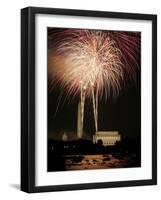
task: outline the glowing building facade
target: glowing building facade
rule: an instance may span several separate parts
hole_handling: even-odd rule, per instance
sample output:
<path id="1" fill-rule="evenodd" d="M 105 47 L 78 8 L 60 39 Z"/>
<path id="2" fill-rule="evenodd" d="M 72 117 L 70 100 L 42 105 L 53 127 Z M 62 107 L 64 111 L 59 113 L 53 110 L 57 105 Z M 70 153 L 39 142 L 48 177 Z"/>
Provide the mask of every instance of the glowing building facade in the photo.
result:
<path id="1" fill-rule="evenodd" d="M 119 131 L 99 131 L 94 135 L 93 136 L 93 143 L 96 144 L 100 139 L 102 142 L 104 147 L 105 146 L 114 146 L 117 141 L 121 141 L 121 135 L 117 132 Z"/>

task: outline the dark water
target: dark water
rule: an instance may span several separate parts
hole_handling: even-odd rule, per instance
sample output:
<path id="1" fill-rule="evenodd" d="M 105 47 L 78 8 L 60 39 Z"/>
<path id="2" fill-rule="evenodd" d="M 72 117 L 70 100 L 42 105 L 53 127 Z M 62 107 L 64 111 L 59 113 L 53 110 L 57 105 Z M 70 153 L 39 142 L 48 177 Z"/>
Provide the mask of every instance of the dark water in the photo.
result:
<path id="1" fill-rule="evenodd" d="M 137 167 L 141 167 L 141 149 L 140 140 L 123 140 L 119 143 L 115 144 L 115 146 L 109 146 L 105 147 L 101 144 L 94 144 L 90 141 L 85 140 L 69 141 L 66 142 L 62 141 L 57 141 L 49 140 L 48 145 L 48 164 L 47 168 L 49 172 L 52 171 L 63 171 L 74 170 L 97 169 L 120 168 Z"/>
<path id="2" fill-rule="evenodd" d="M 140 163 L 136 158 L 135 154 L 128 155 L 124 155 L 116 154 L 115 155 L 109 154 L 98 154 L 96 155 L 62 155 L 61 158 L 63 165 L 63 169 L 60 165 L 60 169 L 57 171 L 76 170 L 95 169 L 99 169 L 118 168 L 139 167 L 140 167 Z M 55 171 L 54 168 L 53 171 Z"/>
<path id="3" fill-rule="evenodd" d="M 139 167 L 139 163 L 136 162 L 135 159 L 135 155 L 130 155 L 132 156 L 127 155 L 125 156 L 117 155 L 113 156 L 112 154 L 107 154 L 105 155 L 93 155 L 75 156 L 64 156 L 65 162 L 65 169 L 68 170 L 72 170 L 91 169 L 100 169 L 115 168 L 134 167 L 134 166 L 137 167 L 137 164 Z"/>

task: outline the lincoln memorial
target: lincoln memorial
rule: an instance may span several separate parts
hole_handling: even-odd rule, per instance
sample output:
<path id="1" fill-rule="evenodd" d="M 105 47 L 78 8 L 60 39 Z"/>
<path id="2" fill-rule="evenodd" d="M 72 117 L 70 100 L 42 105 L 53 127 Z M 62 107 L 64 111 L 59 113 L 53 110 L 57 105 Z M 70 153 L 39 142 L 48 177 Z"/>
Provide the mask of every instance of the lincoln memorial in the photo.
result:
<path id="1" fill-rule="evenodd" d="M 103 144 L 103 146 L 114 146 L 117 141 L 121 141 L 121 135 L 117 132 L 119 131 L 99 131 L 94 135 L 93 136 L 93 143 L 95 144 L 99 141 L 97 140 L 102 140 Z"/>

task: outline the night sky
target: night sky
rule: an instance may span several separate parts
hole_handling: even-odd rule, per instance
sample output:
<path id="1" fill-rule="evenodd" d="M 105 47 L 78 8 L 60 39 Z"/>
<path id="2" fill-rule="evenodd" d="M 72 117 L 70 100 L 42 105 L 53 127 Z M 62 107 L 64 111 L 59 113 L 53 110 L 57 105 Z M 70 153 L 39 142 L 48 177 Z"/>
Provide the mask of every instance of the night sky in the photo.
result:
<path id="1" fill-rule="evenodd" d="M 102 100 L 99 100 L 98 113 L 98 130 L 103 131 L 118 131 L 122 136 L 129 137 L 136 137 L 140 135 L 141 127 L 140 128 L 141 114 L 141 108 L 140 85 L 140 75 L 138 71 L 138 78 L 137 85 L 132 85 L 126 90 L 118 97 L 116 99 L 108 98 L 106 102 L 103 97 Z M 50 137 L 57 139 L 61 139 L 61 132 L 65 131 L 69 133 L 71 138 L 75 138 L 77 130 L 77 115 L 78 97 L 71 101 L 71 99 L 66 97 L 65 92 L 62 96 L 56 115 L 55 114 L 58 103 L 59 96 L 62 91 L 63 90 L 57 87 L 52 92 L 48 92 L 48 133 L 50 133 Z M 84 126 L 85 136 L 88 140 L 94 133 L 94 122 L 91 99 L 86 99 L 84 119 Z M 55 135 L 51 136 L 51 133 Z"/>

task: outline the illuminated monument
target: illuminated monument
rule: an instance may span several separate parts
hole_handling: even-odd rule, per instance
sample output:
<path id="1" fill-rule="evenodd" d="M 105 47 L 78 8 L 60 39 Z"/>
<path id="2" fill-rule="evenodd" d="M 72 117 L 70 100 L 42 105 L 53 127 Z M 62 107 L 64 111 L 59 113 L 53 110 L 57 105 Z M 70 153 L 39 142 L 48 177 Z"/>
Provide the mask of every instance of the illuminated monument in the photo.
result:
<path id="1" fill-rule="evenodd" d="M 121 141 L 121 135 L 117 132 L 119 131 L 97 131 L 95 135 L 93 135 L 93 143 L 95 144 L 100 140 L 102 140 L 103 144 L 103 146 L 114 146 L 117 141 Z"/>
<path id="2" fill-rule="evenodd" d="M 78 105 L 77 118 L 77 136 L 78 138 L 82 138 L 83 132 L 83 130 L 81 118 L 82 114 L 81 116 L 81 102 L 79 102 Z"/>

